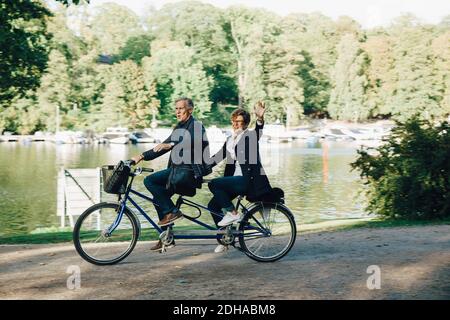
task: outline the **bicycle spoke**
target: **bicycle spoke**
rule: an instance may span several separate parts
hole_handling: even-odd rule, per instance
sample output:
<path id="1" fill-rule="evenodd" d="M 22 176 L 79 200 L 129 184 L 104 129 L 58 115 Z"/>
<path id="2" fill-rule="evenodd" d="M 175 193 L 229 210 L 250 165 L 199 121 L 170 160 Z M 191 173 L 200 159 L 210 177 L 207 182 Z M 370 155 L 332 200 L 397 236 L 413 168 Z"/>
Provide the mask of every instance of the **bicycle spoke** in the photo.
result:
<path id="1" fill-rule="evenodd" d="M 292 246 L 295 239 L 296 228 L 292 217 L 286 210 L 276 204 L 266 204 L 262 203 L 246 218 L 248 222 L 242 226 L 243 235 L 240 239 L 241 246 L 248 255 L 258 261 L 273 261 L 278 259 L 287 253 Z"/>
<path id="2" fill-rule="evenodd" d="M 92 211 L 80 218 L 77 222 L 77 226 L 78 234 L 76 247 L 81 256 L 91 262 L 99 264 L 107 264 L 129 254 L 136 243 L 136 231 L 134 225 L 136 224 L 128 214 L 123 214 L 120 221 L 117 221 L 117 205 L 112 204 L 108 204 L 104 206 L 93 207 Z M 109 229 L 105 229 L 106 226 L 112 227 L 117 222 L 114 232 L 110 233 Z M 108 235 L 104 236 L 107 231 Z"/>

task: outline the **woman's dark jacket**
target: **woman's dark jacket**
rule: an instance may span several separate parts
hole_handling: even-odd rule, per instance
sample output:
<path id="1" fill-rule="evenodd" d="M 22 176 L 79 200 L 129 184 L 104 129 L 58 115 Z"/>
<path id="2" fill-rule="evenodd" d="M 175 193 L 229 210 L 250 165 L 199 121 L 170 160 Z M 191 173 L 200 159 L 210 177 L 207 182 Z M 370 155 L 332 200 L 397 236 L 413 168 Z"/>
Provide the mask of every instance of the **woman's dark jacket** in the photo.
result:
<path id="1" fill-rule="evenodd" d="M 262 166 L 259 151 L 259 140 L 262 134 L 264 123 L 260 124 L 257 121 L 255 130 L 247 130 L 236 144 L 235 149 L 236 158 L 240 165 L 243 177 L 247 179 L 248 185 L 247 199 L 250 201 L 257 201 L 264 195 L 271 192 L 272 188 Z M 210 161 L 211 165 L 214 166 L 218 164 L 225 159 L 227 160 L 224 176 L 233 176 L 236 168 L 236 161 L 232 159 L 231 155 L 227 150 L 227 142 L 225 142 L 222 148 L 214 155 Z"/>

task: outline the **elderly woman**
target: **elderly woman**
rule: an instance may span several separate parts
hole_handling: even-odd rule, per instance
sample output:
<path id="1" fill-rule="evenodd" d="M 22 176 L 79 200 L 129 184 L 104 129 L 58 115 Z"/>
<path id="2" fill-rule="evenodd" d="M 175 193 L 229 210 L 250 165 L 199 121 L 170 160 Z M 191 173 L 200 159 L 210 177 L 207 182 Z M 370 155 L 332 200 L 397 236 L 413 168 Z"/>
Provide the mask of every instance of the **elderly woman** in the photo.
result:
<path id="1" fill-rule="evenodd" d="M 225 169 L 224 177 L 214 179 L 208 184 L 213 196 L 207 207 L 212 211 L 217 212 L 223 211 L 224 215 L 220 221 L 220 217 L 213 214 L 213 219 L 220 228 L 239 221 L 241 217 L 231 201 L 239 195 L 246 195 L 248 200 L 256 199 L 265 194 L 271 192 L 271 187 L 268 179 L 264 172 L 260 159 L 259 150 L 259 142 L 264 124 L 264 120 L 265 106 L 263 102 L 258 102 L 255 107 L 254 111 L 257 119 L 255 130 L 248 130 L 248 126 L 250 122 L 251 118 L 249 113 L 243 109 L 238 109 L 233 112 L 231 118 L 233 133 L 227 140 L 221 149 L 212 157 L 212 166 L 216 165 L 227 158 L 227 163 Z M 228 248 L 220 244 L 214 252 L 220 252 L 224 251 Z"/>

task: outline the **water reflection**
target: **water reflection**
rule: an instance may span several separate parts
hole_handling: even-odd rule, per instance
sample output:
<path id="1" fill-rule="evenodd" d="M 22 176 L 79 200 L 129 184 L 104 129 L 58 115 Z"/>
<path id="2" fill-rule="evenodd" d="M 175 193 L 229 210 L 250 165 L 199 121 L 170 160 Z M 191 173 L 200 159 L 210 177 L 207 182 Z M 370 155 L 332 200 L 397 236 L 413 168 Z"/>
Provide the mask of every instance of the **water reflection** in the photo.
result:
<path id="1" fill-rule="evenodd" d="M 37 228 L 60 225 L 56 213 L 56 204 L 57 174 L 61 167 L 70 168 L 94 168 L 106 164 L 115 164 L 120 160 L 129 158 L 150 148 L 152 144 L 130 145 L 57 145 L 45 142 L 37 142 L 29 144 L 9 143 L 0 143 L 0 235 L 31 232 Z M 301 142 L 292 142 L 284 144 L 261 144 L 261 155 L 264 166 L 272 185 L 284 188 L 286 195 L 287 205 L 293 210 L 299 223 L 311 223 L 331 219 L 360 217 L 364 215 L 361 208 L 363 199 L 356 198 L 361 185 L 357 172 L 350 172 L 349 163 L 355 159 L 357 144 L 334 142 L 313 143 Z M 168 158 L 168 154 L 149 163 L 144 165 L 159 170 L 166 167 Z M 211 196 L 205 184 L 193 200 L 206 204 Z M 135 184 L 136 189 L 146 193 L 142 181 L 143 177 L 138 177 Z M 216 168 L 211 176 L 219 176 L 223 173 L 224 163 Z M 211 145 L 212 152 L 218 150 L 222 145 Z M 152 207 L 145 203 L 144 208 L 153 211 Z M 104 195 L 104 199 L 115 199 L 109 195 Z"/>

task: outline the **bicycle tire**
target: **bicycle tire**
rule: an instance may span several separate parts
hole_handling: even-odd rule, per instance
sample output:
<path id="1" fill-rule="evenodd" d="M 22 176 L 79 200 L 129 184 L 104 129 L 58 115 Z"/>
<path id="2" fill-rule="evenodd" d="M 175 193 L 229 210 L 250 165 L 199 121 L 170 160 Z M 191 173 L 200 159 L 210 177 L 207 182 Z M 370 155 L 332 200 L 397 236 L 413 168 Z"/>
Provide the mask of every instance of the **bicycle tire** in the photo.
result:
<path id="1" fill-rule="evenodd" d="M 117 263 L 121 261 L 127 257 L 134 249 L 140 234 L 140 225 L 137 219 L 133 213 L 126 207 L 124 209 L 124 215 L 126 215 L 130 221 L 133 229 L 132 234 L 132 238 L 130 244 L 127 249 L 123 253 L 116 257 L 112 259 L 104 260 L 100 260 L 95 258 L 90 255 L 84 250 L 82 245 L 80 241 L 80 230 L 83 223 L 90 215 L 103 208 L 113 209 L 117 212 L 119 208 L 119 204 L 115 203 L 109 203 L 105 202 L 103 203 L 95 204 L 87 209 L 81 214 L 76 223 L 74 227 L 73 234 L 73 240 L 76 250 L 81 257 L 85 260 L 93 264 L 98 265 L 112 265 Z"/>
<path id="2" fill-rule="evenodd" d="M 284 257 L 292 248 L 296 240 L 297 229 L 294 216 L 291 212 L 285 205 L 277 203 L 258 203 L 245 214 L 240 223 L 239 228 L 240 233 L 239 238 L 239 243 L 241 248 L 246 255 L 252 259 L 259 262 L 273 262 L 278 260 Z M 261 208 L 275 209 L 284 214 L 285 217 L 289 224 L 290 228 L 290 236 L 289 243 L 278 253 L 268 257 L 264 257 L 256 255 L 249 247 L 246 242 L 245 229 L 251 223 L 252 219 L 257 213 L 261 211 Z M 266 236 L 268 239 L 272 235 Z"/>

